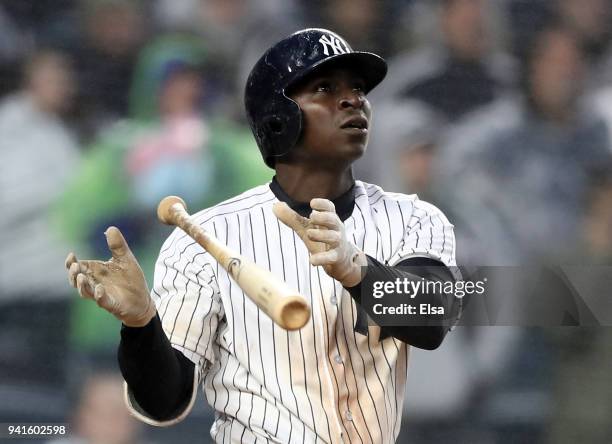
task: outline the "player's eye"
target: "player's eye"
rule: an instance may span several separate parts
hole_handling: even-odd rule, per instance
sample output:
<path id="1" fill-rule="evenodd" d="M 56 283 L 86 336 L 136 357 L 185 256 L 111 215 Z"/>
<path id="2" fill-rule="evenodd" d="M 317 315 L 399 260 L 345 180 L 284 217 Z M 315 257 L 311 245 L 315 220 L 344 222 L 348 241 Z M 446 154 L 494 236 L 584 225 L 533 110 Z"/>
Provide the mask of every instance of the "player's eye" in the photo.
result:
<path id="1" fill-rule="evenodd" d="M 315 85 L 315 90 L 318 92 L 329 92 L 332 90 L 332 86 L 330 82 L 328 81 L 321 81 Z"/>
<path id="2" fill-rule="evenodd" d="M 358 82 L 353 85 L 353 90 L 356 91 L 364 93 L 365 91 L 365 86 L 363 82 Z"/>

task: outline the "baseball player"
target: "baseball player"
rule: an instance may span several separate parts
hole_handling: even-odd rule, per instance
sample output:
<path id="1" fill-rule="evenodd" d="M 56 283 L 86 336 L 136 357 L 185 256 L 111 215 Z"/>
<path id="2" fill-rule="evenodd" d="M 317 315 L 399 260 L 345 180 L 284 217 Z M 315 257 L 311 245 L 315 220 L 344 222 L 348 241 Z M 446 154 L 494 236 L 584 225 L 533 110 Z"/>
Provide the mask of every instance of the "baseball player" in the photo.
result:
<path id="1" fill-rule="evenodd" d="M 216 261 L 186 233 L 176 229 L 163 245 L 156 265 L 153 289 L 150 293 L 138 264 L 120 232 L 112 227 L 105 232 L 112 257 L 108 262 L 79 260 L 71 253 L 67 259 L 69 279 L 83 297 L 91 298 L 123 322 L 118 360 L 126 382 L 126 398 L 132 414 L 152 425 L 171 425 L 188 415 L 200 384 L 216 414 L 210 433 L 215 442 L 352 443 L 394 443 L 400 428 L 409 346 L 436 349 L 449 329 L 447 325 L 387 327 L 369 326 L 360 298 L 367 282 L 400 278 L 437 280 L 453 278 L 449 268 L 455 265 L 454 228 L 437 208 L 413 196 L 391 193 L 353 178 L 351 164 L 365 152 L 372 112 L 366 94 L 384 78 L 387 64 L 378 55 L 354 51 L 339 35 L 325 29 L 306 29 L 287 37 L 270 48 L 255 65 L 248 78 L 245 93 L 246 114 L 265 162 L 277 172 L 272 181 L 194 215 L 192 219 L 227 245 L 278 276 L 306 297 L 312 308 L 312 318 L 298 331 L 285 331 L 259 310 Z M 452 295 L 416 295 L 416 299 L 433 298 L 449 313 L 456 313 L 459 299 Z M 399 265 L 419 265 L 415 274 L 399 269 Z"/>

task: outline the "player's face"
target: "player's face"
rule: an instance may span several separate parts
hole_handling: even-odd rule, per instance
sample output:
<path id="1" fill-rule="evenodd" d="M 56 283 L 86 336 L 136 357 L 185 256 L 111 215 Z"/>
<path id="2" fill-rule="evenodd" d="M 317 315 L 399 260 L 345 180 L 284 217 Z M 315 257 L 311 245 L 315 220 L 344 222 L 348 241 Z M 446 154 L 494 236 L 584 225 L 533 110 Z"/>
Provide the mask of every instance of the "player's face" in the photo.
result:
<path id="1" fill-rule="evenodd" d="M 290 93 L 291 98 L 297 102 L 303 113 L 304 126 L 298 149 L 294 150 L 297 158 L 330 162 L 350 163 L 364 154 L 367 144 L 371 113 L 371 108 L 364 91 L 364 80 L 346 68 L 326 68 L 309 77 Z"/>

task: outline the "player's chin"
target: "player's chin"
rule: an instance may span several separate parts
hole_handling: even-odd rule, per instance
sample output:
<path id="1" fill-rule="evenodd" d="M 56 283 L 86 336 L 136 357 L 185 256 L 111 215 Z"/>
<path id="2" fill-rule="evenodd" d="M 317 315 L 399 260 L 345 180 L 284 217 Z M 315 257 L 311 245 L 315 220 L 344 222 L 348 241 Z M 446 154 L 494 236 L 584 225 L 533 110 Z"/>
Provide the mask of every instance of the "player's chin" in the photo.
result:
<path id="1" fill-rule="evenodd" d="M 350 140 L 345 143 L 343 151 L 349 157 L 353 160 L 355 160 L 363 156 L 366 150 L 367 146 L 367 137 L 363 138 Z"/>

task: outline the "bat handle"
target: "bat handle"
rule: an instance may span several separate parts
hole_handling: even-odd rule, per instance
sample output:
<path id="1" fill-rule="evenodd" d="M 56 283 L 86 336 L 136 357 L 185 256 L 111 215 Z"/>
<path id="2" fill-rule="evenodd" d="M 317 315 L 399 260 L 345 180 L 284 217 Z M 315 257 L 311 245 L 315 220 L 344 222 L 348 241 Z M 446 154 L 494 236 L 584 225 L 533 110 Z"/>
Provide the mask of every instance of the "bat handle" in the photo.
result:
<path id="1" fill-rule="evenodd" d="M 179 226 L 176 215 L 178 208 L 173 205 L 178 204 L 184 211 L 187 216 L 183 219 L 188 220 L 187 210 L 187 206 L 183 199 L 177 196 L 166 196 L 159 204 L 157 210 L 157 215 L 159 220 L 168 225 L 175 225 Z"/>

